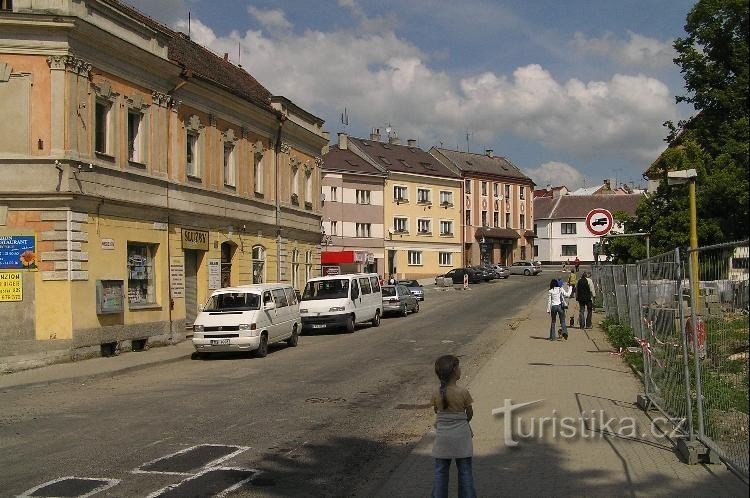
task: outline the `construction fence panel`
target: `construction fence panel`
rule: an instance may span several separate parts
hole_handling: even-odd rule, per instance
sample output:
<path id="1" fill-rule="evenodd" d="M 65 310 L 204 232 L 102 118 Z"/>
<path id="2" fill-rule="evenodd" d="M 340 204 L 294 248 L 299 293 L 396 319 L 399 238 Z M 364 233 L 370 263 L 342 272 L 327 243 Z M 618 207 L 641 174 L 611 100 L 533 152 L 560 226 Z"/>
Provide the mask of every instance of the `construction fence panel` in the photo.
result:
<path id="1" fill-rule="evenodd" d="M 748 398 L 748 361 L 750 330 L 748 319 L 748 302 L 750 297 L 748 265 L 749 247 L 746 241 L 737 242 L 701 248 L 691 252 L 687 264 L 690 269 L 690 286 L 691 305 L 687 330 L 696 376 L 697 411 L 699 419 L 698 438 L 730 465 L 747 478 L 748 474 Z"/>

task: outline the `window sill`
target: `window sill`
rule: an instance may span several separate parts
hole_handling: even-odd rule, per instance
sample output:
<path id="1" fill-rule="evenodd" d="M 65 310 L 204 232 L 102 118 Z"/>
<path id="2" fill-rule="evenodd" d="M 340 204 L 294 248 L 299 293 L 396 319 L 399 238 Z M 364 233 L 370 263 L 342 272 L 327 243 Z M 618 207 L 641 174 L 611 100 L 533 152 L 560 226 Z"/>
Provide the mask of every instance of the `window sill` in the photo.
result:
<path id="1" fill-rule="evenodd" d="M 236 185 L 229 184 L 225 183 L 224 186 L 224 188 L 229 190 L 234 191 L 236 192 L 237 188 Z"/>
<path id="2" fill-rule="evenodd" d="M 129 310 L 161 310 L 162 308 L 161 304 L 155 303 L 149 303 L 145 304 L 129 304 L 128 306 Z"/>
<path id="3" fill-rule="evenodd" d="M 399 204 L 407 204 L 409 203 L 408 199 L 401 199 L 395 198 L 394 201 L 395 202 Z"/>
<path id="4" fill-rule="evenodd" d="M 186 175 L 186 176 L 188 180 L 194 182 L 198 183 L 202 183 L 202 178 L 200 177 L 189 174 Z"/>
<path id="5" fill-rule="evenodd" d="M 414 264 L 409 263 L 407 266 L 423 266 L 423 264 L 422 263 L 418 263 Z"/>
<path id="6" fill-rule="evenodd" d="M 310 202 L 305 202 L 305 206 L 304 204 L 305 209 L 310 210 L 312 210 L 313 206 L 314 205 Z"/>
<path id="7" fill-rule="evenodd" d="M 443 237 L 452 237 L 455 235 L 452 233 L 441 233 L 440 236 Z"/>
<path id="8" fill-rule="evenodd" d="M 441 202 L 440 207 L 446 208 L 450 208 L 454 207 L 454 204 L 452 203 L 442 203 Z"/>
<path id="9" fill-rule="evenodd" d="M 430 201 L 418 201 L 417 203 L 418 205 L 431 206 L 432 204 L 432 202 Z"/>
<path id="10" fill-rule="evenodd" d="M 419 234 L 417 235 L 430 236 L 432 235 L 432 232 L 421 231 L 417 233 Z"/>
<path id="11" fill-rule="evenodd" d="M 254 191 L 254 197 L 259 199 L 263 199 L 264 198 L 264 194 L 256 191 L 255 193 Z"/>
<path id="12" fill-rule="evenodd" d="M 95 151 L 95 155 L 97 158 L 106 160 L 111 162 L 115 162 L 116 158 L 112 155 L 104 152 Z"/>
<path id="13" fill-rule="evenodd" d="M 147 164 L 132 160 L 129 160 L 128 162 L 129 166 L 134 167 L 140 169 L 145 169 L 147 168 Z"/>

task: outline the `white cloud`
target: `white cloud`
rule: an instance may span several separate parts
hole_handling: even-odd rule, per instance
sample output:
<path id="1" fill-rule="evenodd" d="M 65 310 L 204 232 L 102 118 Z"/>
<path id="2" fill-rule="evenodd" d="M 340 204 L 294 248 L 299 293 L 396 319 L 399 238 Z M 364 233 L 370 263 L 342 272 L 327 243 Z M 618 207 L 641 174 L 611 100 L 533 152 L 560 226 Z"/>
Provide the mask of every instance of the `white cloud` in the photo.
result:
<path id="1" fill-rule="evenodd" d="M 292 24 L 287 20 L 284 11 L 277 9 L 262 10 L 251 5 L 247 9 L 248 13 L 254 17 L 261 26 L 269 30 L 276 30 L 287 31 L 292 28 Z"/>
<path id="2" fill-rule="evenodd" d="M 677 111 L 668 87 L 658 79 L 640 74 L 616 74 L 604 81 L 556 80 L 550 72 L 535 64 L 519 67 L 510 75 L 487 72 L 458 79 L 429 65 L 429 57 L 414 44 L 397 36 L 393 30 L 368 31 L 355 27 L 326 32 L 313 30 L 272 37 L 254 29 L 218 38 L 209 27 L 193 19 L 193 38 L 218 53 L 233 53 L 240 42 L 244 67 L 275 95 L 284 95 L 317 115 L 335 119 L 327 125 L 334 132 L 338 127 L 337 117 L 346 106 L 353 127 L 363 131 L 391 122 L 403 138 L 417 138 L 425 145 L 441 142 L 452 144 L 471 129 L 475 139 L 490 145 L 500 135 L 512 134 L 528 141 L 534 141 L 553 151 L 564 151 L 577 159 L 595 160 L 599 158 L 631 160 L 638 171 L 663 147 L 663 121 L 677 118 Z M 352 0 L 341 0 L 341 6 L 357 6 Z M 184 20 L 176 26 L 185 30 Z"/>
<path id="3" fill-rule="evenodd" d="M 192 19 L 188 27 L 188 20 L 181 19 L 175 22 L 174 27 L 177 30 L 186 33 L 190 32 L 190 38 L 197 43 L 210 49 L 215 43 L 220 42 L 211 28 L 207 26 L 197 19 Z"/>
<path id="4" fill-rule="evenodd" d="M 588 38 L 582 33 L 576 32 L 572 43 L 575 50 L 582 55 L 594 55 L 611 58 L 620 64 L 633 67 L 640 66 L 650 68 L 655 68 L 673 65 L 673 60 L 676 54 L 671 41 L 661 41 L 628 31 L 628 40 L 619 39 L 612 33 L 607 33 L 598 38 Z"/>
<path id="5" fill-rule="evenodd" d="M 542 164 L 536 168 L 526 170 L 525 173 L 536 183 L 539 188 L 543 188 L 549 185 L 554 187 L 563 185 L 567 186 L 569 190 L 575 190 L 584 184 L 584 175 L 574 167 L 566 163 L 562 162 L 550 161 Z"/>

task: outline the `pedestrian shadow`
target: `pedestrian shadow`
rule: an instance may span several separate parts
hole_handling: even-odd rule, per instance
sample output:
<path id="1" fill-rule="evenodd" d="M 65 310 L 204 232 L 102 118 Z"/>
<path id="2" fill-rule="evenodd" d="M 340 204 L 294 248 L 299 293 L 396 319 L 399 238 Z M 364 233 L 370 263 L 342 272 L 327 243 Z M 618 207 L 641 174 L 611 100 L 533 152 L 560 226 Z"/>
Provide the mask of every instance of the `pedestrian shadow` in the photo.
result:
<path id="1" fill-rule="evenodd" d="M 549 337 L 535 336 L 530 336 L 530 339 L 539 340 L 549 340 Z"/>

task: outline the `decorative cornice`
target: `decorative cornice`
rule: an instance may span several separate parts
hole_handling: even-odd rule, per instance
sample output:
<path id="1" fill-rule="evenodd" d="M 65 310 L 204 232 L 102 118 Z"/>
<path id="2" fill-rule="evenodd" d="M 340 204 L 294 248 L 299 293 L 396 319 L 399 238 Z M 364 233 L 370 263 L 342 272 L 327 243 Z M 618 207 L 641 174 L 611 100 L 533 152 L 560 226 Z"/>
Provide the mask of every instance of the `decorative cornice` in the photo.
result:
<path id="1" fill-rule="evenodd" d="M 289 143 L 285 142 L 282 141 L 281 145 L 280 146 L 280 152 L 283 153 L 289 153 L 291 149 L 291 147 Z"/>
<path id="2" fill-rule="evenodd" d="M 61 56 L 55 55 L 47 57 L 47 62 L 50 68 L 54 70 L 66 70 L 85 77 L 88 78 L 94 65 L 78 57 L 71 55 L 63 55 Z"/>
<path id="3" fill-rule="evenodd" d="M 233 144 L 237 142 L 238 138 L 235 134 L 234 130 L 230 128 L 226 132 L 222 133 L 222 138 L 225 143 L 229 143 Z"/>
<path id="4" fill-rule="evenodd" d="M 156 91 L 152 91 L 151 95 L 154 105 L 161 107 L 172 108 L 174 111 L 179 106 L 181 102 L 174 99 L 171 95 L 164 93 Z"/>
<path id="5" fill-rule="evenodd" d="M 125 102 L 128 108 L 134 110 L 141 112 L 144 111 L 150 107 L 150 104 L 146 102 L 143 95 L 139 93 L 135 93 L 130 96 L 125 96 Z"/>
<path id="6" fill-rule="evenodd" d="M 96 84 L 93 85 L 96 95 L 101 98 L 112 101 L 116 100 L 116 98 L 120 95 L 112 89 L 111 83 L 107 80 L 102 80 L 98 85 Z"/>

